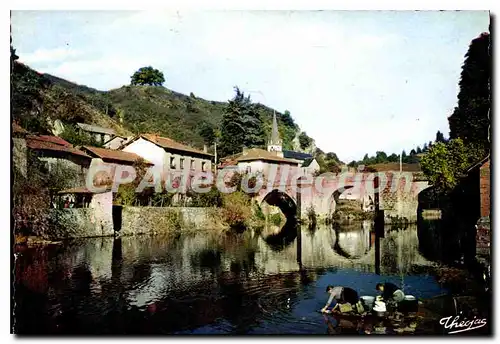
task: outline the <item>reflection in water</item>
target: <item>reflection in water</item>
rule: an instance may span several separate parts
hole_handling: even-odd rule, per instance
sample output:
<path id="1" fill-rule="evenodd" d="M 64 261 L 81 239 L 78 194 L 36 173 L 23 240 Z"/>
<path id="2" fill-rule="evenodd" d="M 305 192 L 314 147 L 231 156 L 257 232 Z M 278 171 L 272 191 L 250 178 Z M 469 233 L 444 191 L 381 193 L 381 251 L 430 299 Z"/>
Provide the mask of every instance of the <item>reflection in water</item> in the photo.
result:
<path id="1" fill-rule="evenodd" d="M 264 238 L 266 242 L 274 251 L 280 251 L 292 244 L 297 237 L 297 233 L 298 233 L 297 229 L 298 227 L 296 222 L 292 220 L 287 220 L 282 228 L 277 232 L 279 233 L 272 234 Z"/>
<path id="2" fill-rule="evenodd" d="M 171 238 L 145 236 L 114 238 L 98 238 L 66 242 L 62 246 L 39 249 L 26 249 L 21 253 L 16 266 L 16 320 L 15 333 L 83 333 L 87 334 L 194 333 L 324 333 L 327 327 L 322 315 L 316 312 L 324 305 L 326 298 L 324 291 L 327 284 L 338 284 L 355 288 L 362 294 L 374 294 L 374 285 L 382 279 L 400 284 L 403 276 L 405 288 L 417 297 L 430 297 L 444 293 L 432 276 L 421 272 L 434 265 L 419 254 L 416 227 L 398 231 L 387 231 L 384 238 L 373 238 L 369 223 L 334 228 L 319 225 L 314 232 L 294 226 L 284 227 L 280 233 L 260 236 L 251 231 L 240 234 L 221 235 L 210 231 Z M 377 241 L 380 247 L 378 263 L 376 257 Z"/>
<path id="3" fill-rule="evenodd" d="M 334 224 L 335 238 L 334 250 L 341 255 L 347 258 L 360 258 L 367 254 L 370 248 L 370 233 L 371 227 L 369 222 L 364 222 L 361 224 L 353 224 L 342 226 L 338 224 Z"/>

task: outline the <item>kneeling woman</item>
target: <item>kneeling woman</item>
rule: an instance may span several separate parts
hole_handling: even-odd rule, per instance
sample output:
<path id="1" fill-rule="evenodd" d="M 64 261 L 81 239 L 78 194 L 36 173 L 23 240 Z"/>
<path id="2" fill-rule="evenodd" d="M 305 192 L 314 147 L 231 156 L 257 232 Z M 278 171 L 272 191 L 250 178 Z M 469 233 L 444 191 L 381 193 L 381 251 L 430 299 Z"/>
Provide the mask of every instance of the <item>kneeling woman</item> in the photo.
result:
<path id="1" fill-rule="evenodd" d="M 339 286 L 332 286 L 330 285 L 326 288 L 326 292 L 330 294 L 330 296 L 325 307 L 321 311 L 325 313 L 335 298 L 336 304 L 332 310 L 332 311 L 336 310 L 339 304 L 348 303 L 354 305 L 359 301 L 359 297 L 357 292 L 351 288 Z"/>

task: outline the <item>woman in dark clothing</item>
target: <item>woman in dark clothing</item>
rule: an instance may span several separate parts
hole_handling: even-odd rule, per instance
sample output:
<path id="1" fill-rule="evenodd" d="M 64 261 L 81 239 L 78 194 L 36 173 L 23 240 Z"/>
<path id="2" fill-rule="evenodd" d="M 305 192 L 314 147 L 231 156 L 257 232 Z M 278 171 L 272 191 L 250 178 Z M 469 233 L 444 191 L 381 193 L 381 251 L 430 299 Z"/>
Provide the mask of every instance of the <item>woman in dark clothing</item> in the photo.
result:
<path id="1" fill-rule="evenodd" d="M 381 291 L 383 300 L 387 302 L 388 301 L 395 301 L 399 302 L 399 294 L 403 294 L 399 287 L 392 283 L 378 283 L 376 286 L 376 290 Z M 399 291 L 397 299 L 395 299 L 395 295 L 394 295 L 396 291 Z"/>
<path id="2" fill-rule="evenodd" d="M 346 287 L 338 286 L 334 287 L 330 285 L 325 289 L 330 295 L 326 305 L 321 311 L 324 312 L 326 311 L 333 301 L 335 299 L 337 303 L 333 309 L 334 311 L 337 307 L 339 303 L 349 303 L 354 306 L 359 300 L 358 293 L 354 290 L 350 288 Z"/>

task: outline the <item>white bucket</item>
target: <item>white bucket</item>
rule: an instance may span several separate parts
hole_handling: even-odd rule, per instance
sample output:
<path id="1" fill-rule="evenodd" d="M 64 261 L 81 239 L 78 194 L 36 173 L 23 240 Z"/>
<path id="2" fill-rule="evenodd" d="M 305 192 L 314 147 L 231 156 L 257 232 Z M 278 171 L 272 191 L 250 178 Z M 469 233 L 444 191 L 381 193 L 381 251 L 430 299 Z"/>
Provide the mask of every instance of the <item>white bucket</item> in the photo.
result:
<path id="1" fill-rule="evenodd" d="M 378 312 L 386 312 L 386 304 L 384 302 L 380 301 L 375 301 L 375 304 L 373 308 L 373 311 Z"/>

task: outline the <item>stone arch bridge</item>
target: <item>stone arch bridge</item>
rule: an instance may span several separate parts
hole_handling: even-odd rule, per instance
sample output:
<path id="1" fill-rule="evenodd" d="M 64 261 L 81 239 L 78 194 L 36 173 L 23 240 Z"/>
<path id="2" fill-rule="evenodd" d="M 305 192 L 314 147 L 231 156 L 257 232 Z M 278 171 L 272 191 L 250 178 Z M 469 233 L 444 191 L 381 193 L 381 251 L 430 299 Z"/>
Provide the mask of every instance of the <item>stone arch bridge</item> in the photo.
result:
<path id="1" fill-rule="evenodd" d="M 336 205 L 341 198 L 354 199 L 362 202 L 365 211 L 369 211 L 369 205 L 372 204 L 375 196 L 374 180 L 377 176 L 380 184 L 378 185 L 380 210 L 384 210 L 386 220 L 396 217 L 405 219 L 410 222 L 417 222 L 418 194 L 430 186 L 421 173 L 409 172 L 398 172 L 388 171 L 386 172 L 364 173 L 349 173 L 327 174 L 315 177 L 302 174 L 292 174 L 286 178 L 265 179 L 263 185 L 253 199 L 260 204 L 263 202 L 280 207 L 283 213 L 288 217 L 296 215 L 305 218 L 311 209 L 320 218 L 329 218 L 335 211 Z"/>

